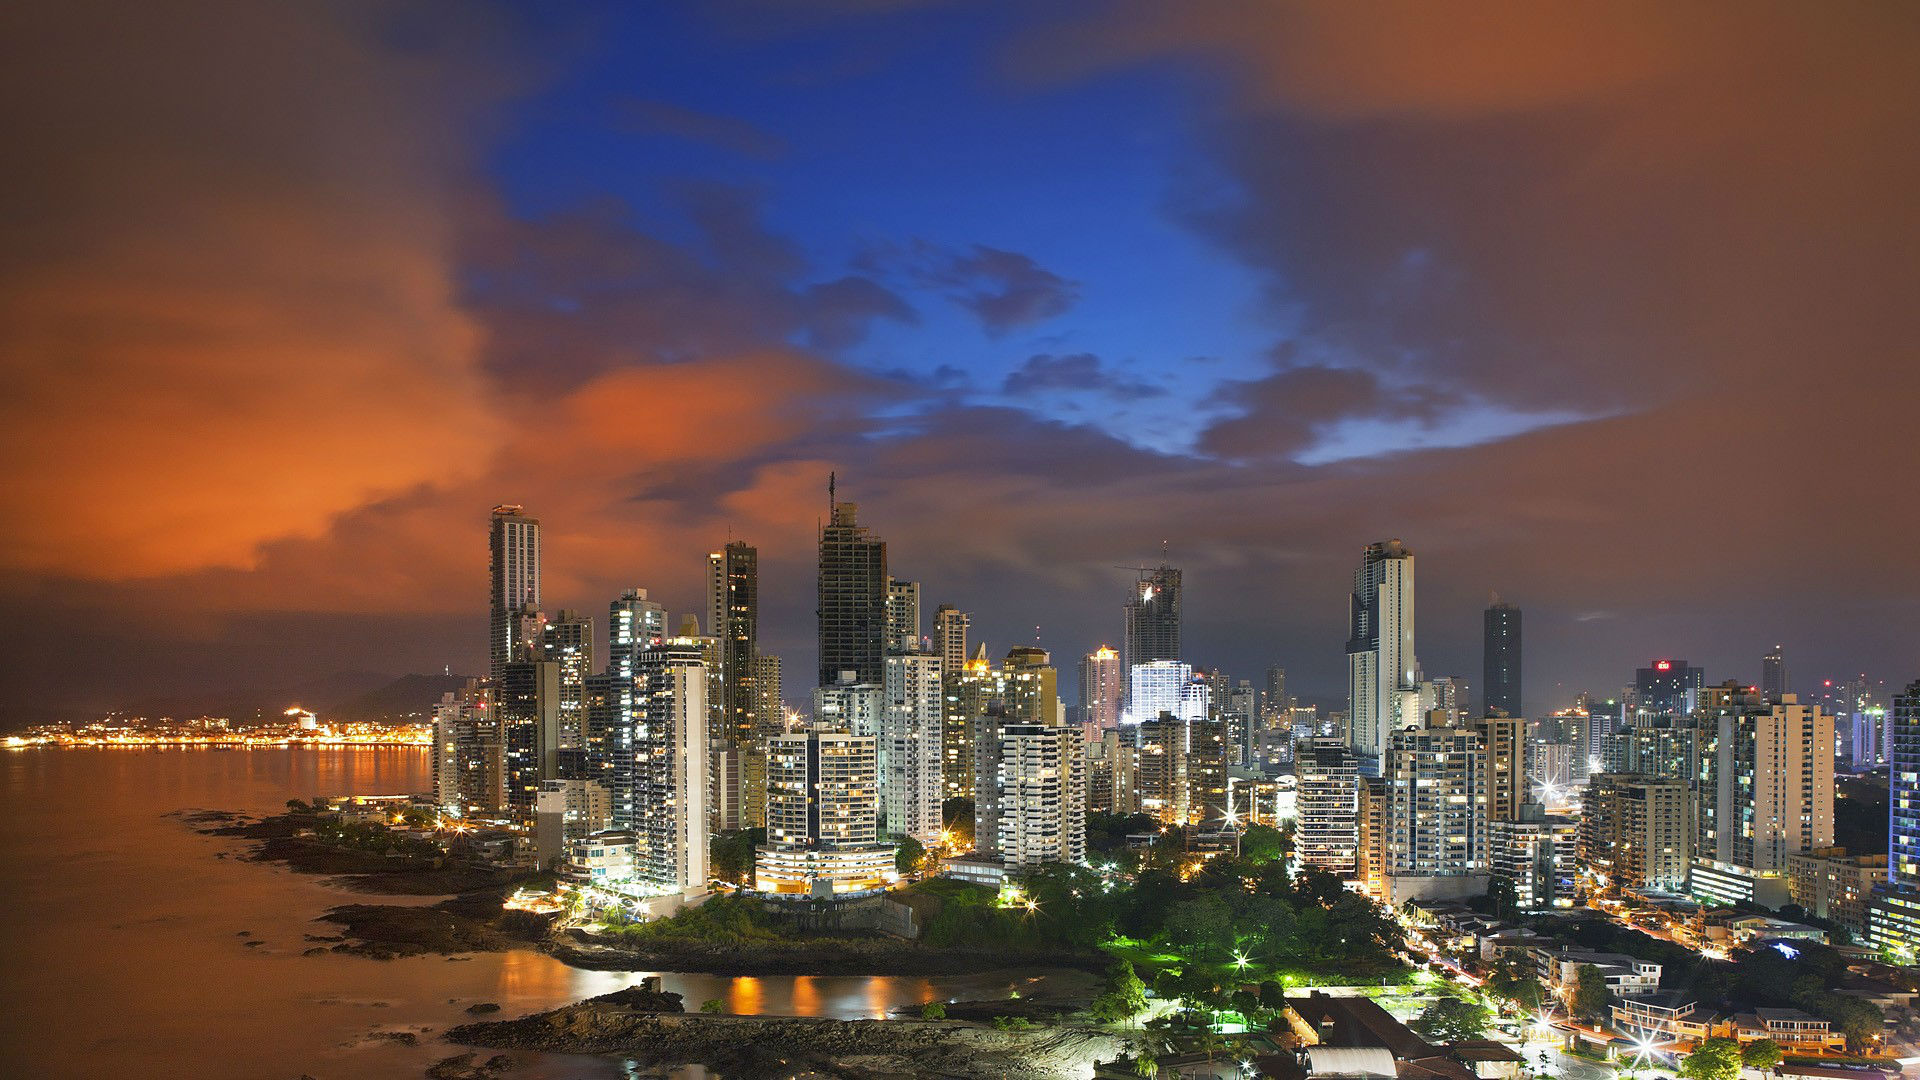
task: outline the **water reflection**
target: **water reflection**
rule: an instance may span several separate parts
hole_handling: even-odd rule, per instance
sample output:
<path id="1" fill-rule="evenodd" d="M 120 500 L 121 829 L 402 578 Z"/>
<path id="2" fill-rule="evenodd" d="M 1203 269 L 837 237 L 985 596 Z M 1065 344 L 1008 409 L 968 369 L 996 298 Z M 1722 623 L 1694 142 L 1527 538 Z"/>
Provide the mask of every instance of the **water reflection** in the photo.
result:
<path id="1" fill-rule="evenodd" d="M 174 812 L 199 807 L 267 813 L 297 797 L 420 790 L 430 785 L 427 750 L 418 748 L 210 750 L 182 748 L 156 751 L 35 749 L 0 752 L 0 857 L 10 867 L 0 917 L 0 1057 L 5 1074 L 51 1078 L 127 1075 L 237 1080 L 310 1074 L 335 1079 L 421 1076 L 426 1066 L 457 1051 L 432 1034 L 472 1019 L 467 1007 L 493 1001 L 508 1018 L 633 985 L 648 973 L 578 971 L 534 951 L 377 961 L 328 953 L 308 957 L 306 935 L 336 932 L 314 918 L 332 905 L 368 901 L 311 877 L 217 855 L 236 850 L 235 842 L 196 834 Z M 662 988 L 683 995 L 690 1009 L 717 998 L 736 1012 L 856 1018 L 935 1000 L 1005 997 L 1014 984 L 1006 975 L 931 979 L 830 976 L 743 978 L 667 973 Z M 523 1063 L 516 1080 L 609 1079 L 627 1074 L 616 1060 L 547 1057 Z M 405 1047 L 375 1032 L 425 1030 L 418 1047 Z M 381 903 L 432 902 L 395 896 Z"/>

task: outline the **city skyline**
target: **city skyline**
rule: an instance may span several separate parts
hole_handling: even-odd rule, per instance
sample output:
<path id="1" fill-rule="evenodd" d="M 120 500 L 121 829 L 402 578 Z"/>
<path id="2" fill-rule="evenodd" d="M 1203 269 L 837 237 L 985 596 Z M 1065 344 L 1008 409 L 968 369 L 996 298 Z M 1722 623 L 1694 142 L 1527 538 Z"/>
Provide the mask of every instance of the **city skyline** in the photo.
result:
<path id="1" fill-rule="evenodd" d="M 400 28 L 367 11 L 184 5 L 137 27 L 84 4 L 12 13 L 14 147 L 38 167 L 5 201 L 23 230 L 3 282 L 7 496 L 23 513 L 0 543 L 0 611 L 27 624 L 0 684 L 6 722 L 185 695 L 274 694 L 342 672 L 486 671 L 468 616 L 487 553 L 470 539 L 475 508 L 518 502 L 543 519 L 547 609 L 593 611 L 637 581 L 675 611 L 702 611 L 703 555 L 738 537 L 761 549 L 763 648 L 811 671 L 809 573 L 823 475 L 837 470 L 933 603 L 959 603 L 996 647 L 1040 639 L 1062 657 L 1119 641 L 1114 567 L 1166 560 L 1182 568 L 1185 652 L 1243 677 L 1284 665 L 1304 699 L 1341 698 L 1341 581 L 1362 544 L 1402 535 L 1424 558 L 1420 659 L 1429 672 L 1480 672 L 1480 606 L 1493 589 L 1526 609 L 1529 709 L 1614 690 L 1649 655 L 1689 656 L 1710 674 L 1758 682 L 1763 651 L 1784 642 L 1800 689 L 1861 673 L 1904 686 L 1920 639 L 1920 566 L 1865 561 L 1859 537 L 1900 537 L 1920 526 L 1908 481 L 1915 232 L 1916 25 L 1897 7 L 1862 7 L 1812 26 L 1789 9 L 1530 12 L 1481 28 L 1414 6 L 1382 20 L 1329 8 L 1173 21 L 1149 4 L 1105 14 L 1066 4 L 789 11 L 748 36 L 702 6 L 468 11 Z M 1750 499 L 1755 520 L 1732 542 L 1724 515 L 1677 509 L 1706 494 Z M 301 62 L 268 65 L 228 40 L 281 40 Z M 1818 432 L 1803 439 L 1735 437 L 1760 422 Z M 1431 66 L 1408 61 L 1426 50 L 1490 62 Z"/>

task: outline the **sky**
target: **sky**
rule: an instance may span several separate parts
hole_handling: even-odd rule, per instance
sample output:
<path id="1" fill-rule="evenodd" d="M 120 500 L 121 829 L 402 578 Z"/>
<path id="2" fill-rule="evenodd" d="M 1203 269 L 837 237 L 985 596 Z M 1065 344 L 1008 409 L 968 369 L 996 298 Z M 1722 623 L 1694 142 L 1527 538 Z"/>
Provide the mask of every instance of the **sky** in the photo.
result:
<path id="1" fill-rule="evenodd" d="M 517 502 L 544 520 L 547 605 L 595 612 L 636 584 L 678 612 L 703 610 L 704 554 L 733 537 L 761 549 L 764 648 L 786 658 L 788 699 L 804 702 L 813 661 L 814 541 L 830 471 L 931 605 L 957 603 L 993 651 L 1038 640 L 1061 665 L 1118 636 L 1130 567 L 1165 557 L 1186 571 L 1186 648 L 1195 664 L 1254 680 L 1281 664 L 1301 697 L 1343 705 L 1347 588 L 1364 545 L 1398 536 L 1418 555 L 1418 655 L 1427 673 L 1480 676 L 1480 613 L 1492 591 L 1525 609 L 1528 711 L 1619 688 L 1656 655 L 1753 682 L 1764 650 L 1783 643 L 1796 684 L 1866 672 L 1895 686 L 1920 676 L 1920 439 L 1920 64 L 1920 9 L 1899 3 L 1562 5 L 771 2 L 623 5 L 75 3 L 0 11 L 0 122 L 11 168 L 0 190 L 0 461 L 0 610 L 11 627 L 0 717 L 112 707 L 156 695 L 274 693 L 335 672 L 479 671 L 485 664 L 487 510 Z"/>

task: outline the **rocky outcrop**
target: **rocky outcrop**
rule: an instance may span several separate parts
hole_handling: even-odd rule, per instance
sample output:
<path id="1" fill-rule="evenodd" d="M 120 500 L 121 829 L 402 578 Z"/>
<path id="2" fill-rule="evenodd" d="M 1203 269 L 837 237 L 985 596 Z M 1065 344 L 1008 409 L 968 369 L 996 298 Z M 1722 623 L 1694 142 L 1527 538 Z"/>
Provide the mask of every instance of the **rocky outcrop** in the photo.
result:
<path id="1" fill-rule="evenodd" d="M 854 1077 L 1014 1078 L 1036 1080 L 1087 1076 L 1096 1061 L 1111 1060 L 1131 1049 L 1125 1039 L 1104 1030 L 1072 1026 L 1038 1027 L 1020 1032 L 958 1021 L 886 1020 L 845 1021 L 794 1017 L 744 1017 L 653 1012 L 609 999 L 594 999 L 522 1019 L 461 1025 L 445 1034 L 452 1042 L 489 1048 L 584 1054 L 618 1054 L 650 1067 L 701 1063 L 725 1075 L 790 1076 L 808 1074 Z"/>
<path id="2" fill-rule="evenodd" d="M 934 947 L 892 939 L 856 938 L 786 942 L 757 942 L 750 946 L 686 939 L 659 938 L 636 941 L 613 935 L 592 935 L 576 928 L 548 939 L 545 950 L 570 966 L 595 970 L 638 971 L 682 971 L 726 975 L 807 975 L 825 973 L 871 975 L 942 975 L 976 973 L 1017 967 L 1030 970 L 1055 968 L 1103 971 L 1112 961 L 1103 954 L 979 947 Z"/>

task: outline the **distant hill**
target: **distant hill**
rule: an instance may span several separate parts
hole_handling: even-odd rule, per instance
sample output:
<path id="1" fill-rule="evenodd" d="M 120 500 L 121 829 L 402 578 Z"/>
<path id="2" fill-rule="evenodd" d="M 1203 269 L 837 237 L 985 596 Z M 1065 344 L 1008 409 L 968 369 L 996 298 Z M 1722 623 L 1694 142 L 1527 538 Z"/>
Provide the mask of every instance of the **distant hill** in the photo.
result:
<path id="1" fill-rule="evenodd" d="M 446 692 L 458 690 L 472 676 L 416 673 L 394 678 L 378 687 L 360 692 L 331 703 L 311 707 L 323 717 L 345 720 L 369 720 L 396 719 L 414 715 L 428 715 Z"/>

